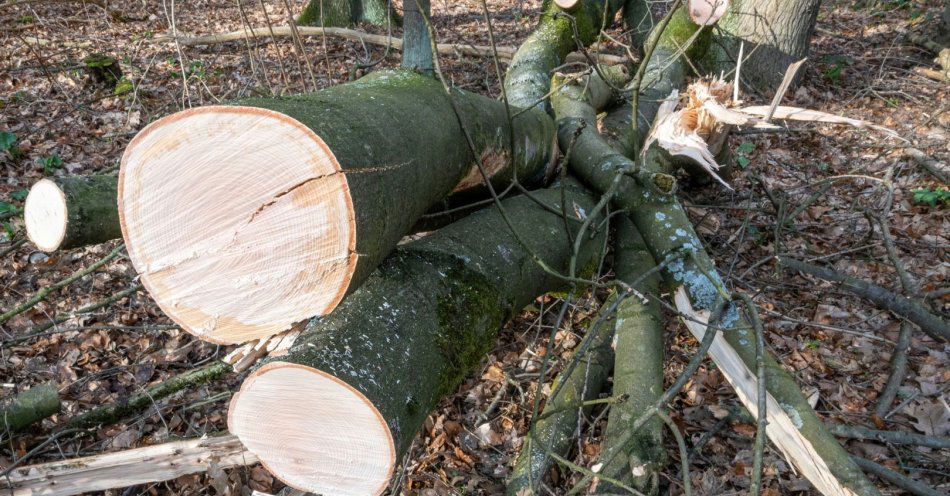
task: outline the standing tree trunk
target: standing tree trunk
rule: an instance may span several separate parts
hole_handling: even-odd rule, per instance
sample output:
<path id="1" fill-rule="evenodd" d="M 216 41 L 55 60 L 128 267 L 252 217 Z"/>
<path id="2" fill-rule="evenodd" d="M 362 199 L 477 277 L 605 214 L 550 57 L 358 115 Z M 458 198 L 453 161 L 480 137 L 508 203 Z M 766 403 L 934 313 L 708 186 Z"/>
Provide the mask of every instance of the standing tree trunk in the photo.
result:
<path id="1" fill-rule="evenodd" d="M 733 71 L 736 66 L 740 42 L 745 42 L 744 57 L 741 73 L 743 80 L 767 97 L 779 86 L 789 65 L 807 56 L 821 0 L 733 0 L 725 16 L 719 21 L 714 40 L 706 60 L 711 67 L 705 72 L 715 74 Z"/>
<path id="2" fill-rule="evenodd" d="M 401 65 L 404 69 L 415 70 L 427 75 L 433 75 L 434 71 L 433 55 L 427 22 L 431 12 L 429 0 L 404 0 L 404 25 L 402 58 Z"/>
<path id="3" fill-rule="evenodd" d="M 327 314 L 373 270 L 427 209 L 452 191 L 466 189 L 483 183 L 459 121 L 443 87 L 434 79 L 406 71 L 379 71 L 354 82 L 311 94 L 282 98 L 257 98 L 238 101 L 233 105 L 196 108 L 170 115 L 149 125 L 132 140 L 123 157 L 119 180 L 119 210 L 130 257 L 144 284 L 168 316 L 200 338 L 217 343 L 237 343 L 276 334 L 309 317 Z M 535 108 L 514 118 L 515 150 L 509 150 L 509 123 L 502 102 L 453 89 L 452 96 L 488 175 L 500 183 L 510 178 L 512 163 L 525 181 L 539 181 L 551 161 L 553 124 L 547 115 Z"/>
<path id="4" fill-rule="evenodd" d="M 385 26 L 389 23 L 397 25 L 399 20 L 388 0 L 311 0 L 298 17 L 297 23 L 301 25 L 310 25 L 328 27 L 350 27 L 360 22 L 364 22 L 379 26 Z"/>
<path id="5" fill-rule="evenodd" d="M 117 180 L 115 175 L 94 175 L 81 177 L 46 178 L 39 181 L 31 188 L 24 207 L 24 217 L 28 238 L 42 251 L 52 251 L 100 243 L 121 237 L 121 232 L 116 204 L 117 198 Z"/>
<path id="6" fill-rule="evenodd" d="M 290 352 L 253 372 L 231 402 L 228 427 L 279 479 L 296 488 L 321 494 L 366 496 L 382 493 L 400 456 L 406 451 L 431 409 L 460 382 L 491 347 L 499 325 L 542 293 L 563 286 L 563 280 L 544 271 L 539 261 L 556 271 L 565 271 L 573 252 L 566 224 L 576 233 L 580 221 L 573 212 L 591 212 L 596 199 L 574 181 L 534 193 L 545 208 L 523 195 L 503 202 L 511 228 L 496 207 L 485 209 L 422 239 L 399 247 L 362 286 L 328 316 L 313 321 L 312 327 L 299 336 Z M 604 237 L 587 237 L 577 258 L 578 267 L 593 272 Z"/>

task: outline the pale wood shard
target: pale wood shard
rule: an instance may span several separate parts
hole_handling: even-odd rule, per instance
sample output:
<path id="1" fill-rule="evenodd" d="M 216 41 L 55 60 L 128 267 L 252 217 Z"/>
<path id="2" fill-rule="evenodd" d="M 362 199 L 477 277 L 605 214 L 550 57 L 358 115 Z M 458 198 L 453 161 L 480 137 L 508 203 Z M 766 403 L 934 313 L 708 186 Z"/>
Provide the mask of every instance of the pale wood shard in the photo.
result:
<path id="1" fill-rule="evenodd" d="M 42 179 L 31 188 L 25 203 L 24 218 L 28 238 L 41 250 L 47 252 L 56 250 L 62 242 L 66 234 L 68 216 L 66 199 L 64 193 L 54 182 L 47 179 Z"/>
<path id="2" fill-rule="evenodd" d="M 0 492 L 5 496 L 66 496 L 173 479 L 184 475 L 207 472 L 211 467 L 226 468 L 253 464 L 257 462 L 256 456 L 246 450 L 236 436 L 227 435 L 162 444 L 106 454 L 15 468 L 7 478 L 0 478 Z"/>
<path id="3" fill-rule="evenodd" d="M 315 493 L 342 496 L 363 496 L 381 493 L 387 485 L 395 463 L 395 445 L 390 430 L 381 414 L 363 394 L 340 379 L 314 368 L 286 362 L 272 362 L 255 371 L 243 384 L 240 392 L 232 399 L 228 419 L 229 430 L 239 436 L 250 451 L 267 455 L 261 461 L 269 470 L 290 486 Z"/>
<path id="4" fill-rule="evenodd" d="M 766 413 L 768 424 L 766 429 L 769 438 L 796 470 L 806 478 L 825 496 L 857 496 L 857 493 L 841 484 L 820 455 L 816 451 L 811 442 L 800 433 L 798 429 L 802 422 L 801 418 L 795 419 L 796 412 L 791 407 L 787 410 L 769 393 L 767 397 Z M 732 387 L 743 404 L 754 416 L 758 416 L 757 394 L 758 382 L 755 373 L 747 367 L 736 351 L 719 332 L 708 353 Z M 686 287 L 679 286 L 674 293 L 674 300 L 677 310 L 692 319 L 682 319 L 689 330 L 697 340 L 701 341 L 707 329 L 706 324 L 710 316 L 708 311 L 693 309 Z M 735 329 L 724 332 L 737 332 Z"/>
<path id="5" fill-rule="evenodd" d="M 819 111 L 788 106 L 776 106 L 772 118 L 777 119 L 847 125 L 858 128 L 871 128 L 882 132 L 892 137 L 898 138 L 902 139 L 895 131 L 884 126 L 877 125 L 867 121 L 837 115 Z M 770 106 L 748 106 L 737 110 L 752 116 L 764 117 L 768 115 L 770 110 Z"/>
<path id="6" fill-rule="evenodd" d="M 210 106 L 180 112 L 150 124 L 131 142 L 123 157 L 119 183 L 120 219 L 129 254 L 145 285 L 167 315 L 200 338 L 217 343 L 242 342 L 275 334 L 306 317 L 329 312 L 343 296 L 353 271 L 355 238 L 354 213 L 345 178 L 332 152 L 313 131 L 284 114 L 266 109 L 236 106 Z"/>

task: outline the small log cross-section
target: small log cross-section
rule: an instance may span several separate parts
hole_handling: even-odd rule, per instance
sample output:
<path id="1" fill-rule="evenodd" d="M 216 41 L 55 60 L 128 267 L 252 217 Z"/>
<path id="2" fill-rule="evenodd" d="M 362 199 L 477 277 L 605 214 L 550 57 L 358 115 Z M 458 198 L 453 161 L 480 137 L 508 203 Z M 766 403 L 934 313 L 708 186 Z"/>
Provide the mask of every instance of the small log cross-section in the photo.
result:
<path id="1" fill-rule="evenodd" d="M 145 286 L 167 315 L 199 338 L 216 343 L 239 343 L 276 334 L 307 318 L 328 313 L 370 274 L 426 210 L 452 191 L 482 184 L 459 120 L 463 122 L 489 175 L 498 182 L 510 177 L 512 163 L 527 183 L 542 178 L 551 161 L 554 125 L 545 113 L 532 109 L 514 118 L 514 150 L 510 150 L 509 124 L 503 102 L 453 89 L 452 95 L 461 115 L 457 117 L 447 94 L 436 80 L 408 71 L 378 71 L 356 81 L 311 94 L 280 98 L 253 98 L 230 105 L 195 108 L 170 115 L 149 125 L 133 139 L 122 158 L 118 196 L 120 219 L 130 257 Z"/>
<path id="2" fill-rule="evenodd" d="M 563 279 L 545 272 L 532 256 L 537 256 L 551 269 L 565 271 L 573 250 L 567 240 L 565 217 L 560 214 L 562 191 L 556 186 L 535 193 L 535 198 L 554 209 L 549 211 L 523 195 L 503 202 L 509 219 L 525 245 L 520 243 L 496 207 L 485 209 L 422 239 L 399 247 L 358 290 L 348 297 L 331 315 L 315 320 L 286 354 L 254 371 L 231 400 L 228 426 L 274 475 L 295 488 L 321 494 L 364 496 L 382 493 L 400 457 L 406 451 L 427 416 L 445 394 L 451 392 L 488 351 L 502 322 L 544 292 L 563 286 Z M 565 183 L 563 192 L 570 230 L 577 232 L 579 219 L 591 211 L 596 200 L 576 183 Z M 576 262 L 591 272 L 603 245 L 603 236 L 586 236 Z"/>
<path id="3" fill-rule="evenodd" d="M 24 218 L 28 237 L 40 250 L 49 252 L 100 243 L 121 237 L 116 203 L 117 184 L 115 175 L 84 176 L 40 179 L 30 190 L 25 203 Z"/>

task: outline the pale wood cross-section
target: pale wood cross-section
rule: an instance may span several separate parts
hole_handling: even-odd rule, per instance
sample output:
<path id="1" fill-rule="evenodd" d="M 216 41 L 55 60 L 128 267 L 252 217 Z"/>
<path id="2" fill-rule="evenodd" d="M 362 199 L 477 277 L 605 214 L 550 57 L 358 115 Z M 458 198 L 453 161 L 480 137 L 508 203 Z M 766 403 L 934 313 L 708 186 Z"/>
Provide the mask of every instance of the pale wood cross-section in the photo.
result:
<path id="1" fill-rule="evenodd" d="M 304 319 L 329 312 L 344 297 L 356 262 L 354 214 L 347 182 L 333 153 L 313 131 L 286 115 L 266 109 L 236 106 L 210 106 L 183 111 L 156 121 L 139 133 L 125 151 L 120 172 L 118 199 L 121 224 L 130 257 L 143 282 L 166 314 L 201 339 L 222 344 L 240 343 L 275 334 Z"/>
<path id="2" fill-rule="evenodd" d="M 24 208 L 24 218 L 28 238 L 42 251 L 54 251 L 60 246 L 66 234 L 68 218 L 68 211 L 66 198 L 64 193 L 57 184 L 48 179 L 42 179 L 31 188 L 26 200 Z"/>
<path id="3" fill-rule="evenodd" d="M 395 446 L 389 427 L 374 405 L 360 392 L 334 376 L 313 368 L 285 362 L 272 362 L 255 371 L 243 384 L 241 390 L 232 399 L 228 419 L 229 431 L 237 435 L 248 449 L 255 454 L 269 471 L 290 486 L 313 493 L 340 496 L 368 496 L 380 494 L 385 490 L 395 465 Z"/>

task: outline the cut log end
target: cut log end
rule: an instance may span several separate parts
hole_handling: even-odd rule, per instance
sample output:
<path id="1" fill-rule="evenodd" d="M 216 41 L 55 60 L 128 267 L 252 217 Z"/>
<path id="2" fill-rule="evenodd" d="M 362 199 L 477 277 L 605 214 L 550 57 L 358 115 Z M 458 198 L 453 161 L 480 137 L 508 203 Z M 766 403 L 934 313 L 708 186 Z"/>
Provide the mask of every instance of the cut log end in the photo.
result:
<path id="1" fill-rule="evenodd" d="M 126 149 L 120 169 L 118 198 L 121 226 L 131 259 L 144 284 L 168 316 L 190 332 L 207 341 L 224 344 L 240 343 L 276 334 L 309 317 L 326 314 L 336 306 L 346 292 L 356 263 L 354 213 L 347 181 L 332 151 L 319 136 L 296 120 L 278 112 L 253 107 L 213 106 L 186 110 L 158 120 L 141 131 Z"/>
<path id="2" fill-rule="evenodd" d="M 333 376 L 314 368 L 283 362 L 273 362 L 258 369 L 244 382 L 240 391 L 232 400 L 228 418 L 229 431 L 238 436 L 247 449 L 257 456 L 270 472 L 292 487 L 319 494 L 366 496 L 380 494 L 386 489 L 395 464 L 395 445 L 389 428 L 376 407 L 360 392 Z"/>
<path id="3" fill-rule="evenodd" d="M 50 252 L 57 250 L 65 238 L 68 220 L 68 211 L 66 198 L 64 193 L 56 183 L 48 179 L 42 179 L 31 188 L 25 203 L 24 216 L 28 238 L 42 251 Z"/>

